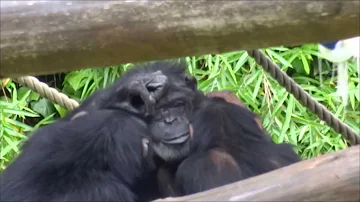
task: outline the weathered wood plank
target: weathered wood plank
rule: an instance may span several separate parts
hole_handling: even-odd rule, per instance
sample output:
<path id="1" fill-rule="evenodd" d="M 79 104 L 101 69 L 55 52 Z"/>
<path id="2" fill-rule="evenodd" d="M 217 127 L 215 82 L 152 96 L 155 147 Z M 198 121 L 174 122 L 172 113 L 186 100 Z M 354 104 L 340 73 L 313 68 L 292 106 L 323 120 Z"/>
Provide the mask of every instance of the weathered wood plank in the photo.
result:
<path id="1" fill-rule="evenodd" d="M 353 147 L 340 151 L 327 154 L 286 167 L 255 177 L 204 192 L 183 197 L 175 198 L 170 198 L 156 201 L 360 201 L 360 146 L 353 146 Z"/>
<path id="2" fill-rule="evenodd" d="M 23 1 L 1 1 L 1 64 L 0 75 L 12 77 L 26 75 L 35 75 L 52 73 L 91 67 L 99 67 L 130 62 L 136 62 L 172 58 L 193 55 L 259 48 L 281 45 L 293 45 L 353 37 L 359 35 L 359 1 L 338 0 L 328 1 L 287 1 L 180 1 L 138 1 L 51 1 L 45 2 L 35 1 L 31 2 Z"/>

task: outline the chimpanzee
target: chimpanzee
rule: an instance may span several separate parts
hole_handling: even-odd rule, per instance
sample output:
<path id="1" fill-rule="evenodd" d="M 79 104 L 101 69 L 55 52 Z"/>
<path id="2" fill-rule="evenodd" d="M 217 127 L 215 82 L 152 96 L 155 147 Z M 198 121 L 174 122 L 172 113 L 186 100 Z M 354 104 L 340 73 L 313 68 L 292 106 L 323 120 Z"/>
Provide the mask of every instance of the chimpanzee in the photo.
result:
<path id="1" fill-rule="evenodd" d="M 1 175 L 1 189 L 0 196 L 2 202 L 9 201 L 144 201 L 156 198 L 156 193 L 151 193 L 150 189 L 143 184 L 156 169 L 156 158 L 148 144 L 149 131 L 147 125 L 144 121 L 144 117 L 153 113 L 156 100 L 165 90 L 168 79 L 162 72 L 166 73 L 168 65 L 164 66 L 159 64 L 143 68 L 136 68 L 124 75 L 110 87 L 96 93 L 63 119 L 58 120 L 52 124 L 42 127 L 35 132 L 24 145 L 21 153 L 16 160 L 9 165 Z"/>
<path id="2" fill-rule="evenodd" d="M 163 193 L 162 197 L 187 195 L 203 191 L 261 174 L 300 161 L 299 157 L 288 144 L 274 144 L 270 137 L 259 124 L 258 117 L 235 99 L 227 99 L 222 93 L 213 93 L 207 96 L 197 90 L 196 80 L 190 76 L 186 76 L 184 72 L 178 71 L 179 75 L 175 77 L 186 82 L 181 82 L 171 79 L 168 85 L 168 90 L 157 101 L 154 116 L 148 116 L 147 120 L 152 136 L 150 144 L 156 152 L 166 163 L 158 170 L 158 178 L 160 189 Z"/>
<path id="3" fill-rule="evenodd" d="M 159 183 L 167 183 L 167 173 L 174 174 L 174 193 L 181 195 L 198 192 L 268 171 L 297 161 L 297 155 L 286 145 L 275 145 L 254 122 L 256 116 L 243 107 L 228 103 L 218 98 L 209 98 L 196 89 L 196 79 L 186 75 L 184 66 L 167 63 L 155 63 L 145 68 L 136 68 L 130 71 L 108 88 L 97 92 L 66 117 L 38 130 L 24 146 L 22 154 L 1 174 L 1 201 L 144 201 L 157 198 L 158 193 L 149 191 L 147 185 Z M 152 152 L 152 149 L 166 162 L 158 173 L 158 181 L 153 181 L 150 173 L 157 168 L 158 163 Z M 166 168 L 174 162 L 175 171 Z M 164 189 L 165 195 L 172 195 L 172 191 Z"/>
<path id="4" fill-rule="evenodd" d="M 155 161 L 147 144 L 148 129 L 143 120 L 124 111 L 116 110 L 95 110 L 82 115 L 70 121 L 61 120 L 37 130 L 23 147 L 23 151 L 18 157 L 1 175 L 1 201 L 123 201 L 137 201 L 142 192 L 136 189 L 140 180 L 147 177 L 156 168 Z"/>

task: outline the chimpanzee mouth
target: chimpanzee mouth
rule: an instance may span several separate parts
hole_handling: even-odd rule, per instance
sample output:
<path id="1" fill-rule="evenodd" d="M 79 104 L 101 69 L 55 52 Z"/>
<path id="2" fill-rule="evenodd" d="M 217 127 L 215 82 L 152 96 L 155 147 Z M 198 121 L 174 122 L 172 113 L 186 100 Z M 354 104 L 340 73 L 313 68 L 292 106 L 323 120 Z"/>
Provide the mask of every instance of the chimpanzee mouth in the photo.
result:
<path id="1" fill-rule="evenodd" d="M 179 144 L 183 143 L 187 140 L 189 139 L 190 135 L 190 133 L 188 132 L 184 134 L 170 139 L 165 139 L 161 140 L 163 143 L 168 144 Z"/>

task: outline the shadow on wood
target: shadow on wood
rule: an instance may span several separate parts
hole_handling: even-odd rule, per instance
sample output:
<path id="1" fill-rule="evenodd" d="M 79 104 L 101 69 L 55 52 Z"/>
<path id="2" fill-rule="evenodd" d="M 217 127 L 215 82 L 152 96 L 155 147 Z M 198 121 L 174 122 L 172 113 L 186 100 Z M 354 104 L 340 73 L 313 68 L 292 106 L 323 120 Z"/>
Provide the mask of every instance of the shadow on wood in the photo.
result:
<path id="1" fill-rule="evenodd" d="M 1 58 L 0 75 L 11 77 L 26 75 L 37 75 L 68 71 L 72 70 L 133 62 L 174 58 L 186 56 L 240 50 L 246 50 L 281 45 L 293 45 L 331 40 L 351 37 L 359 35 L 359 1 L 336 0 L 332 1 L 238 1 L 202 1 L 195 1 L 75 1 L 49 1 L 45 2 L 33 1 L 1 1 L 1 45 Z"/>
<path id="2" fill-rule="evenodd" d="M 170 198 L 159 200 L 157 202 L 164 201 L 360 201 L 360 146 L 353 146 L 353 147 L 340 151 L 326 154 L 309 160 L 304 161 L 261 175 L 252 178 L 200 193 L 178 198 Z"/>

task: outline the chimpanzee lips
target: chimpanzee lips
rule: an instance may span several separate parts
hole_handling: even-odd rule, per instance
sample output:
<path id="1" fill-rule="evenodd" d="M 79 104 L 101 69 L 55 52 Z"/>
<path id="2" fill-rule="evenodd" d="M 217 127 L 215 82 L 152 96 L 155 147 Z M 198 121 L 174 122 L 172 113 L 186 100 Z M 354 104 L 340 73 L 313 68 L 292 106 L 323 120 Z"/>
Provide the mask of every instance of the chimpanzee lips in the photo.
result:
<path id="1" fill-rule="evenodd" d="M 187 131 L 185 134 L 169 139 L 163 139 L 162 142 L 168 144 L 180 144 L 184 142 L 189 139 L 190 135 L 189 131 L 188 133 Z"/>

